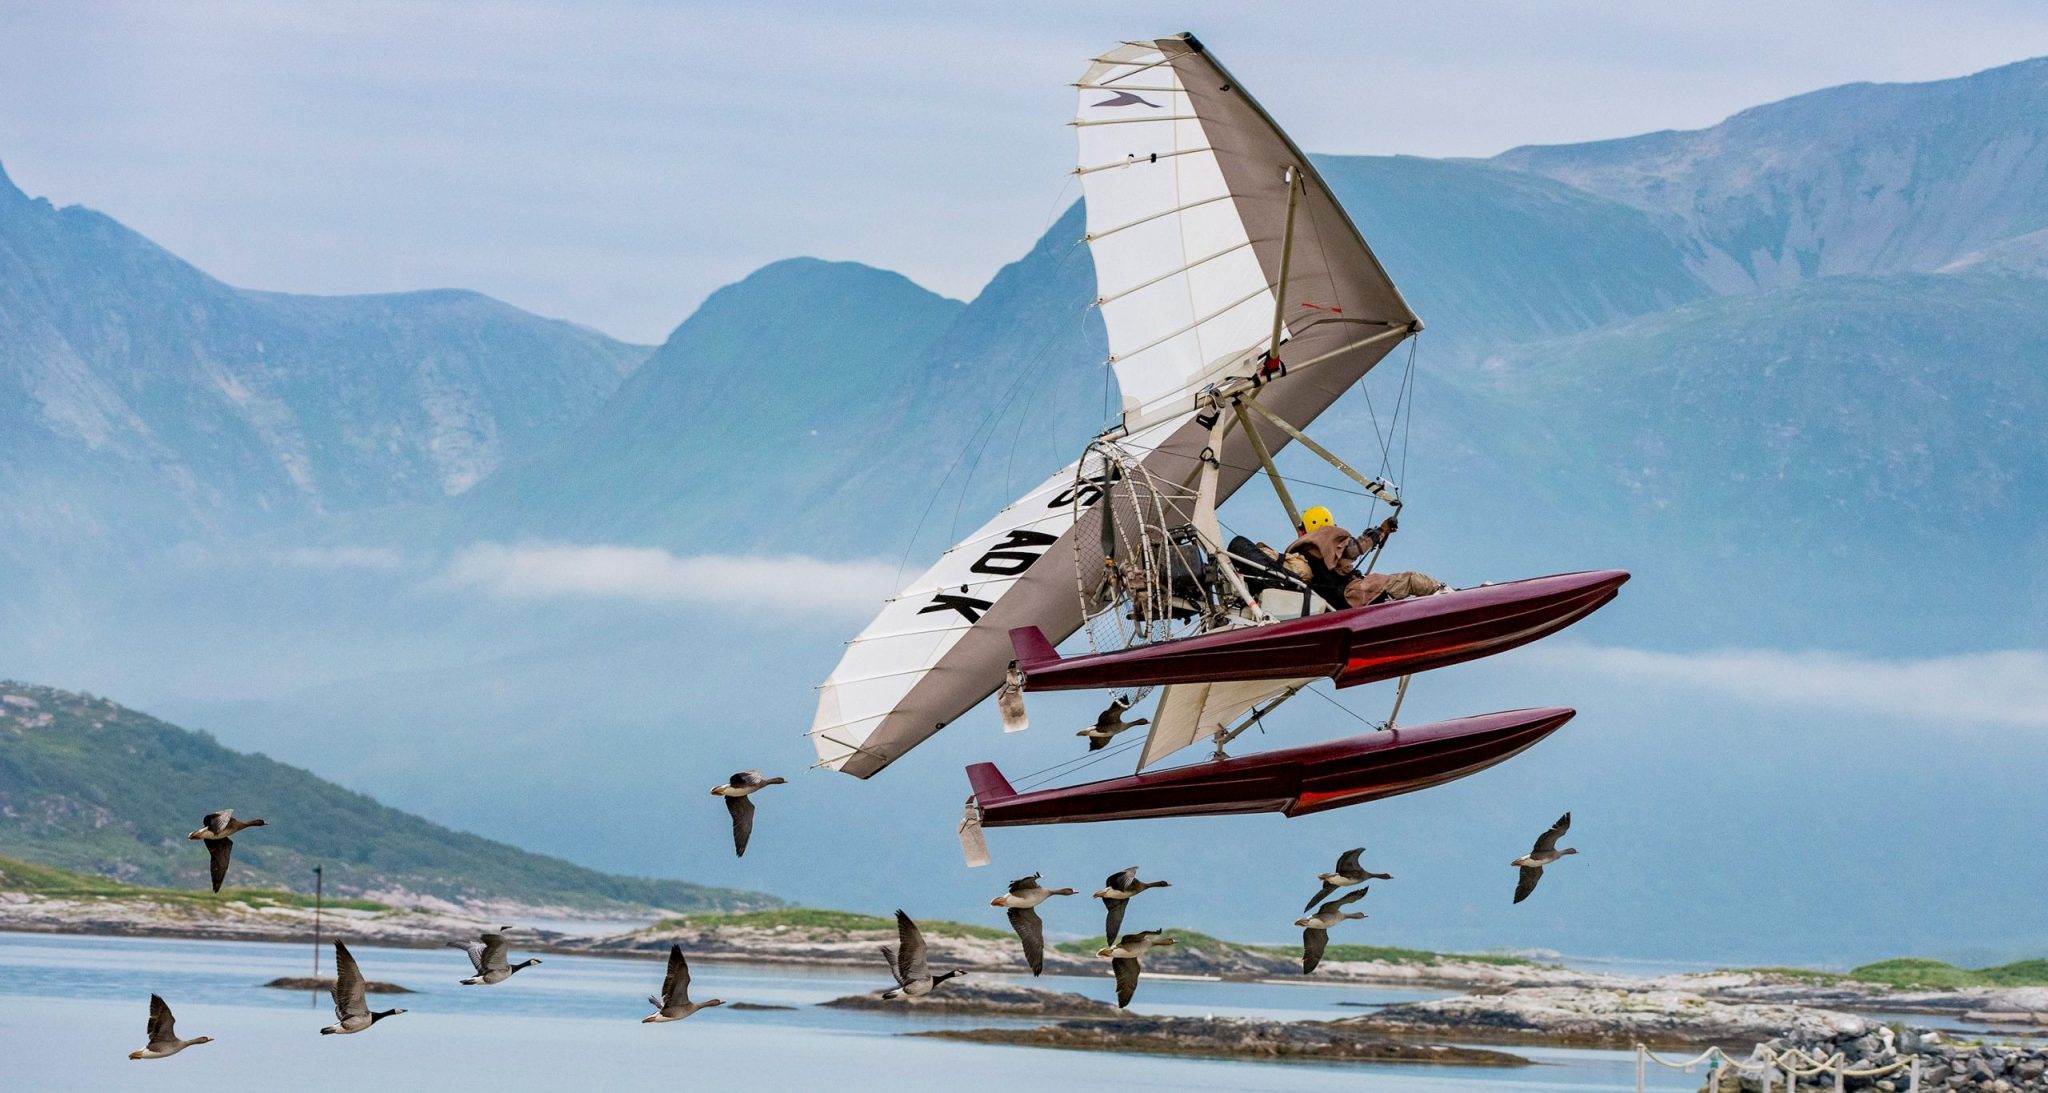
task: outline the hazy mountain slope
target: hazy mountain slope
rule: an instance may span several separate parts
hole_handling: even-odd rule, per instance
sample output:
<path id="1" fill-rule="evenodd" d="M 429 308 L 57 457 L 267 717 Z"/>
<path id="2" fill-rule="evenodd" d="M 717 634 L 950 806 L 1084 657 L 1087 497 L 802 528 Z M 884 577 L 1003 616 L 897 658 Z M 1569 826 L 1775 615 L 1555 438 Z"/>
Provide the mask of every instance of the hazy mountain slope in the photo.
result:
<path id="1" fill-rule="evenodd" d="M 1644 641 L 1779 643 L 1896 652 L 2048 641 L 2048 573 L 2032 563 L 2048 542 L 2048 456 L 2039 425 L 2048 409 L 2048 280 L 1989 274 L 1829 278 L 1793 288 L 1713 300 L 1584 333 L 1501 351 L 1487 370 L 1442 378 L 1456 395 L 1425 410 L 1413 458 L 1427 468 L 1427 506 L 1411 522 L 1434 537 L 1433 551 L 1500 578 L 1511 554 L 1528 567 L 1599 564 L 1632 567 L 1645 577 L 1629 590 Z M 1914 624 L 1897 625 L 1908 598 Z"/>
<path id="2" fill-rule="evenodd" d="M 1693 268 L 1722 290 L 1783 284 L 1817 276 L 1931 270 L 1996 242 L 2048 226 L 2048 58 L 2025 61 L 1954 79 L 1914 84 L 1855 84 L 1831 88 L 1744 111 L 1707 130 L 1659 133 L 1585 144 L 1513 149 L 1491 162 L 1540 174 L 1647 211 L 1688 247 Z"/>
<path id="3" fill-rule="evenodd" d="M 1425 323 L 1433 352 L 1483 353 L 1494 345 L 1565 333 L 1670 307 L 1708 295 L 1708 288 L 1687 267 L 1684 254 L 1639 210 L 1539 176 L 1480 163 L 1408 157 L 1316 156 L 1317 167 Z"/>
<path id="4" fill-rule="evenodd" d="M 264 818 L 270 825 L 237 838 L 230 879 L 240 887 L 304 887 L 315 864 L 325 867 L 328 891 L 344 895 L 410 894 L 454 901 L 499 901 L 594 909 L 607 907 L 714 908 L 772 905 L 778 901 L 756 893 L 605 874 L 430 823 L 268 758 L 228 750 L 201 733 L 190 732 L 99 698 L 12 682 L 0 685 L 0 854 L 144 884 L 199 888 L 207 883 L 207 853 L 185 837 L 207 811 L 233 806 L 241 818 Z M 565 804 L 559 810 L 565 823 L 577 814 Z"/>
<path id="5" fill-rule="evenodd" d="M 96 211 L 27 198 L 0 174 L 0 488 L 10 503 L 0 510 L 0 553 L 70 552 L 105 541 L 160 542 L 164 537 L 462 492 L 511 456 L 529 451 L 597 406 L 646 352 L 571 324 L 538 318 L 471 292 L 441 291 L 358 297 L 306 297 L 246 291 L 224 285 Z"/>
<path id="6" fill-rule="evenodd" d="M 526 462 L 508 467 L 455 509 L 464 532 L 613 538 L 671 543 L 696 539 L 742 540 L 760 533 L 763 518 L 796 510 L 793 497 L 891 423 L 888 407 L 896 392 L 913 381 L 920 352 L 966 305 L 929 292 L 900 275 L 854 263 L 803 258 L 774 263 L 713 294 L 590 419 Z"/>

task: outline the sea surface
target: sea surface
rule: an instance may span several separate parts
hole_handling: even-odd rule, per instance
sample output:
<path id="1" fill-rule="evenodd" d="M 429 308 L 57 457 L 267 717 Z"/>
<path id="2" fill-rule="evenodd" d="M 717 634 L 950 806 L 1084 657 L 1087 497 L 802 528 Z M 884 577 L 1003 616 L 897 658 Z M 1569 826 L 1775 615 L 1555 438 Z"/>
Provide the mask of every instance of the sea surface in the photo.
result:
<path id="1" fill-rule="evenodd" d="M 716 1008 L 679 1023 L 641 1025 L 663 973 L 660 960 L 552 955 L 497 987 L 461 987 L 469 968 L 462 952 L 351 946 L 367 977 L 412 988 L 415 995 L 371 995 L 372 1007 L 409 1010 L 355 1036 L 320 1036 L 333 1015 L 327 994 L 262 988 L 267 980 L 313 972 L 311 946 L 0 933 L 0 1089 L 11 1091 L 144 1089 L 169 1091 L 310 1088 L 524 1091 L 567 1089 L 689 1089 L 719 1086 L 852 1093 L 1028 1087 L 1061 1091 L 1116 1090 L 1418 1091 L 1423 1092 L 1634 1090 L 1634 1057 L 1623 1052 L 1507 1048 L 1542 1065 L 1510 1070 L 1415 1066 L 1219 1061 L 952 1043 L 900 1036 L 907 1031 L 1031 1022 L 839 1011 L 816 1003 L 887 986 L 878 958 L 876 973 L 693 962 L 692 997 L 793 1007 L 769 1012 Z M 1145 978 L 1133 1010 L 1153 1014 L 1329 1019 L 1442 992 Z M 143 1046 L 148 997 L 156 991 L 174 1008 L 179 1035 L 216 1038 L 165 1061 L 129 1061 L 125 1054 Z M 1108 979 L 1046 976 L 1035 985 L 1108 998 Z M 1697 1091 L 1702 1078 L 1653 1068 L 1648 1089 Z"/>

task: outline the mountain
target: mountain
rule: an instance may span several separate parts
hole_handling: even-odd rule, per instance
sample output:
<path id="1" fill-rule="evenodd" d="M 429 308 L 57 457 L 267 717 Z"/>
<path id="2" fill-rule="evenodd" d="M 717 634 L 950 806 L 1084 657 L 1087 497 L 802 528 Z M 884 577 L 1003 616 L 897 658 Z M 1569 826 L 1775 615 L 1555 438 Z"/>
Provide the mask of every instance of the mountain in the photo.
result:
<path id="1" fill-rule="evenodd" d="M 269 825 L 237 838 L 230 878 L 238 887 L 304 888 L 315 865 L 323 866 L 329 892 L 398 902 L 426 897 L 458 904 L 511 903 L 592 910 L 751 908 L 779 904 L 771 896 L 680 882 L 610 875 L 434 824 L 265 757 L 228 750 L 203 733 L 190 732 L 100 698 L 20 683 L 0 683 L 0 855 L 134 883 L 193 888 L 207 884 L 207 854 L 184 837 L 208 811 L 232 806 L 241 818 L 269 820 Z M 572 822 L 576 811 L 564 808 L 563 822 Z"/>
<path id="2" fill-rule="evenodd" d="M 916 381 L 915 365 L 924 349 L 966 306 L 927 291 L 900 275 L 855 263 L 802 258 L 774 263 L 713 294 L 587 419 L 532 456 L 490 479 L 456 510 L 463 531 L 502 535 L 551 534 L 659 543 L 747 540 L 774 514 L 801 511 L 800 498 L 823 487 L 826 472 L 843 467 L 850 452 L 890 425 L 889 397 Z"/>
<path id="3" fill-rule="evenodd" d="M 1568 333 L 1676 306 L 1709 295 L 1711 289 L 1690 270 L 1685 252 L 1639 209 L 1537 175 L 1492 164 L 1416 157 L 1316 156 L 1316 166 L 1427 326 L 1425 337 L 1432 360 L 1484 353 L 1495 346 Z"/>
<path id="4" fill-rule="evenodd" d="M 317 297 L 250 291 L 225 285 L 100 213 L 29 198 L 0 173 L 0 497 L 0 555 L 23 559 L 155 545 L 187 535 L 216 535 L 400 501 L 426 501 L 462 493 L 511 458 L 530 452 L 599 405 L 648 352 L 569 323 L 542 319 L 471 292 L 443 290 L 367 296 Z"/>
<path id="5" fill-rule="evenodd" d="M 1913 84 L 1855 84 L 1823 90 L 1743 111 L 1708 130 L 1668 131 L 1588 144 L 1513 149 L 1492 163 L 1541 175 L 1645 211 L 1688 251 L 1688 265 L 1722 291 L 1775 286 L 1831 275 L 1931 271 L 1977 251 L 2048 226 L 2048 58 L 2039 58 L 1953 79 Z"/>
<path id="6" fill-rule="evenodd" d="M 1825 278 L 1775 291 L 1722 297 L 1568 336 L 1499 350 L 1487 369 L 1451 375 L 1468 428 L 1429 471 L 1432 534 L 1453 557 L 1498 574 L 1512 553 L 1537 570 L 1590 557 L 1636 570 L 1637 639 L 1661 645 L 1669 617 L 1687 618 L 1685 640 L 1786 644 L 1895 653 L 2026 645 L 2048 641 L 2048 574 L 2027 563 L 2048 539 L 2048 450 L 2039 428 L 2048 393 L 2048 279 L 1968 272 Z M 1908 592 L 1943 573 L 1999 585 L 2001 609 L 1989 613 L 1974 595 Z M 1895 626 L 1902 593 L 1916 602 L 1910 633 Z M 1510 528 L 1504 551 L 1456 545 L 1483 543 Z"/>

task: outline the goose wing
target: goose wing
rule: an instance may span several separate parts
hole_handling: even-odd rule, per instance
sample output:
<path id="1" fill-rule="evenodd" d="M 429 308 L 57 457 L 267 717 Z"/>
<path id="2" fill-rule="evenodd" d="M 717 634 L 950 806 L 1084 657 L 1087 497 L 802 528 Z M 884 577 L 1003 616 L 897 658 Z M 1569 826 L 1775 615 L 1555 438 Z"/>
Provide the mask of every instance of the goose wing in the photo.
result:
<path id="1" fill-rule="evenodd" d="M 1035 873 L 1030 876 L 1013 880 L 1008 887 L 1008 893 L 1013 894 L 1024 894 L 1040 887 L 1040 879 L 1043 873 Z"/>
<path id="2" fill-rule="evenodd" d="M 233 844 L 232 839 L 223 837 L 206 841 L 210 857 L 210 874 L 212 889 L 216 893 L 220 891 L 229 867 Z"/>
<path id="3" fill-rule="evenodd" d="M 1137 877 L 1138 867 L 1133 866 L 1120 871 L 1106 878 L 1105 887 L 1119 891 L 1129 891 L 1137 884 Z"/>
<path id="4" fill-rule="evenodd" d="M 1359 847 L 1344 852 L 1337 861 L 1335 872 L 1347 876 L 1355 876 L 1360 874 L 1363 870 L 1360 860 L 1365 848 Z"/>
<path id="5" fill-rule="evenodd" d="M 508 943 L 502 932 L 495 932 L 482 933 L 479 945 L 480 953 L 472 953 L 472 959 L 478 961 L 478 972 L 491 972 L 508 971 L 507 953 Z"/>
<path id="6" fill-rule="evenodd" d="M 217 835 L 225 832 L 233 817 L 234 809 L 224 809 L 205 815 L 202 820 L 202 827 Z"/>
<path id="7" fill-rule="evenodd" d="M 1010 924 L 1022 943 L 1025 959 L 1034 976 L 1042 974 L 1044 945 L 1042 920 L 1035 910 L 1027 908 L 1012 908 L 1007 911 Z"/>
<path id="8" fill-rule="evenodd" d="M 687 1005 L 690 974 L 686 959 L 678 943 L 672 945 L 668 958 L 666 971 L 657 1005 L 663 1009 Z"/>
<path id="9" fill-rule="evenodd" d="M 757 786 L 763 783 L 765 779 L 760 770 L 749 770 L 735 773 L 730 777 L 728 785 L 738 788 L 747 788 Z"/>
<path id="10" fill-rule="evenodd" d="M 486 945 L 480 941 L 450 941 L 447 946 L 463 949 L 466 953 L 473 966 L 475 973 L 480 975 L 486 971 L 485 957 Z"/>
<path id="11" fill-rule="evenodd" d="M 898 931 L 897 968 L 899 982 L 907 983 L 928 978 L 929 974 L 925 942 L 918 926 L 903 910 L 899 909 L 895 912 Z"/>
<path id="12" fill-rule="evenodd" d="M 725 796 L 724 800 L 731 817 L 733 838 L 737 856 L 743 857 L 751 836 L 756 808 L 749 796 Z"/>
<path id="13" fill-rule="evenodd" d="M 883 955 L 892 976 L 896 981 L 899 987 L 904 985 L 897 960 L 897 953 L 895 947 L 887 945 L 879 946 L 879 952 Z"/>
<path id="14" fill-rule="evenodd" d="M 1339 889 L 1338 885 L 1325 882 L 1320 889 L 1304 906 L 1305 913 Z"/>
<path id="15" fill-rule="evenodd" d="M 1525 900 L 1536 888 L 1544 872 L 1543 867 L 1539 866 L 1522 866 L 1519 871 L 1519 877 L 1514 896 L 1513 902 L 1517 904 Z"/>
<path id="16" fill-rule="evenodd" d="M 355 960 L 343 942 L 334 942 L 336 975 L 332 994 L 337 1020 L 344 1023 L 353 1018 L 366 1018 L 368 1013 L 365 997 L 365 983 Z"/>
<path id="17" fill-rule="evenodd" d="M 1555 851 L 1558 841 L 1568 831 L 1571 821 L 1571 815 L 1568 811 L 1535 841 L 1531 856 L 1544 855 Z"/>
<path id="18" fill-rule="evenodd" d="M 1327 902 L 1318 912 L 1326 912 L 1340 911 L 1350 904 L 1364 897 L 1370 891 L 1370 886 L 1364 886 L 1336 899 Z"/>
<path id="19" fill-rule="evenodd" d="M 1115 945 L 1127 908 L 1127 900 L 1105 900 L 1106 910 L 1105 938 L 1107 943 Z"/>
<path id="20" fill-rule="evenodd" d="M 1137 958 L 1119 957 L 1111 960 L 1116 983 L 1118 1007 L 1127 1008 L 1133 996 L 1140 976 L 1140 963 Z"/>
<path id="21" fill-rule="evenodd" d="M 1108 745 L 1110 737 L 1098 735 L 1088 737 L 1088 750 L 1092 752 L 1100 750 Z"/>
<path id="22" fill-rule="evenodd" d="M 1328 943 L 1328 931 L 1322 928 L 1308 927 L 1303 930 L 1303 974 L 1311 974 L 1323 958 Z"/>
<path id="23" fill-rule="evenodd" d="M 176 1041 L 173 1012 L 159 995 L 151 994 L 147 1035 L 147 1045 L 154 1050 L 160 1044 L 165 1044 Z"/>

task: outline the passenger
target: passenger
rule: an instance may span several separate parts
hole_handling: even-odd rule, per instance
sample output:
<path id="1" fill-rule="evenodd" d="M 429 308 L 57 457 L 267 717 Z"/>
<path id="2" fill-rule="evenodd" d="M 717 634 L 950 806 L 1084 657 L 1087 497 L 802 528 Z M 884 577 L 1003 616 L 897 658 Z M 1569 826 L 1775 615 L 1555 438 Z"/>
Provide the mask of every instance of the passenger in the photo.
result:
<path id="1" fill-rule="evenodd" d="M 1334 523 L 1331 513 L 1320 505 L 1303 511 L 1303 534 L 1286 548 L 1285 554 L 1300 558 L 1307 565 L 1309 587 L 1333 607 L 1354 607 L 1438 592 L 1446 587 L 1441 582 L 1415 571 L 1380 574 L 1361 574 L 1356 571 L 1356 561 L 1370 550 L 1378 550 L 1398 528 L 1398 519 L 1391 515 L 1379 525 L 1356 537 Z"/>

